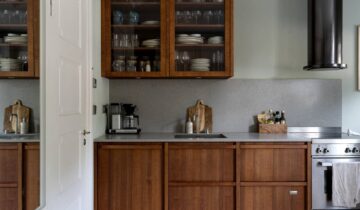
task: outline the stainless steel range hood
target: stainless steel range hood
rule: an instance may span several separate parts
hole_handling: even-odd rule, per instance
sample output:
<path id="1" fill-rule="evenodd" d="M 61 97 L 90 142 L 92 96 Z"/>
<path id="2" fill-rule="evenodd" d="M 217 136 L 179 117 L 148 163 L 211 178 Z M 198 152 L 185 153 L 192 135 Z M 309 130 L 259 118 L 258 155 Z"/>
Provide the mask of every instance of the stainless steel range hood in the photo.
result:
<path id="1" fill-rule="evenodd" d="M 310 71 L 318 70 L 339 70 L 347 68 L 347 65 L 342 63 L 342 26 L 343 0 L 308 0 L 308 65 L 303 68 Z"/>

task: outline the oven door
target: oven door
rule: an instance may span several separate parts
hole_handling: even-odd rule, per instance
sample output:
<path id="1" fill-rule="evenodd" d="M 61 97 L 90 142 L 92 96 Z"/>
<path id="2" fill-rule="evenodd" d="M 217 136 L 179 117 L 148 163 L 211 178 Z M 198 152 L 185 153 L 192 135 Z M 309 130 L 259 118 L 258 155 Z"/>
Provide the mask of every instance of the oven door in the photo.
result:
<path id="1" fill-rule="evenodd" d="M 334 207 L 332 204 L 332 164 L 342 162 L 360 162 L 360 158 L 352 158 L 346 157 L 348 158 L 325 158 L 321 159 L 313 158 L 312 161 L 312 209 L 316 210 L 339 209 L 350 209 L 348 208 L 344 208 Z M 351 209 L 360 209 L 360 205 L 356 208 Z"/>

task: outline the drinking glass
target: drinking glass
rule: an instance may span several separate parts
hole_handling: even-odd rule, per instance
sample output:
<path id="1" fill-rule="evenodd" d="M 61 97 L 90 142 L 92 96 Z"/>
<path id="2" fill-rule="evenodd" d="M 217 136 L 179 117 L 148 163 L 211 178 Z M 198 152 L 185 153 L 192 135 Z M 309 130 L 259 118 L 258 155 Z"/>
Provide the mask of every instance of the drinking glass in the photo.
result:
<path id="1" fill-rule="evenodd" d="M 190 64 L 189 66 L 190 62 L 190 57 L 188 52 L 186 51 L 184 51 L 182 55 L 183 66 L 183 70 L 185 71 L 190 70 Z"/>
<path id="2" fill-rule="evenodd" d="M 176 69 L 177 71 L 181 71 L 182 60 L 181 59 L 181 53 L 177 51 L 175 51 L 175 61 Z"/>
<path id="3" fill-rule="evenodd" d="M 193 23 L 198 24 L 200 21 L 200 19 L 202 15 L 201 11 L 197 10 L 196 11 L 192 11 L 192 15 Z"/>
<path id="4" fill-rule="evenodd" d="M 10 15 L 9 10 L 5 9 L 6 10 L 3 10 L 1 19 L 3 24 L 10 24 Z"/>
<path id="5" fill-rule="evenodd" d="M 224 14 L 222 10 L 218 10 L 214 12 L 214 20 L 216 21 L 213 21 L 217 24 L 223 24 L 224 22 Z"/>
<path id="6" fill-rule="evenodd" d="M 113 23 L 116 24 L 123 24 L 124 19 L 123 17 L 123 13 L 121 11 L 117 10 L 113 11 Z"/>
<path id="7" fill-rule="evenodd" d="M 115 33 L 113 35 L 113 47 L 116 48 L 121 47 L 119 41 L 120 43 L 119 35 Z"/>
<path id="8" fill-rule="evenodd" d="M 26 24 L 27 22 L 27 11 L 21 10 L 19 16 L 20 14 L 19 20 L 20 18 L 20 23 L 22 24 Z"/>
<path id="9" fill-rule="evenodd" d="M 21 23 L 20 18 L 20 11 L 18 10 L 14 10 L 13 12 L 12 10 L 10 17 L 11 15 L 10 20 L 11 22 L 9 23 L 14 24 L 19 24 Z"/>
<path id="10" fill-rule="evenodd" d="M 205 24 L 211 24 L 213 20 L 213 12 L 210 10 L 206 11 L 203 13 L 203 19 Z"/>
<path id="11" fill-rule="evenodd" d="M 135 11 L 130 11 L 129 14 L 129 24 L 132 24 L 137 25 L 139 23 L 140 19 L 139 13 Z"/>

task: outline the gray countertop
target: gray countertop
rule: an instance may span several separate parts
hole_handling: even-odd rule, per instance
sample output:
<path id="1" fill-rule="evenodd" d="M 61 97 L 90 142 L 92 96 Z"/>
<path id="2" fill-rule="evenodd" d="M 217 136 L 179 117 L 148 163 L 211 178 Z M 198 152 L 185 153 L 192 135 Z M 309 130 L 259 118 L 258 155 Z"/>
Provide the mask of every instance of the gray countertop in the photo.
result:
<path id="1" fill-rule="evenodd" d="M 32 136 L 28 136 L 14 137 L 10 138 L 2 137 L 0 135 L 0 143 L 36 143 L 40 142 L 40 136 L 38 135 L 30 135 Z"/>
<path id="2" fill-rule="evenodd" d="M 319 133 L 299 133 L 277 134 L 270 134 L 248 133 L 222 133 L 228 138 L 218 138 L 208 139 L 200 138 L 194 139 L 196 138 L 181 139 L 177 139 L 174 137 L 175 133 L 142 133 L 138 135 L 133 135 L 129 134 L 125 135 L 104 135 L 100 137 L 95 139 L 94 141 L 99 143 L 104 142 L 141 142 L 147 143 L 156 142 L 311 142 L 315 138 L 320 138 Z"/>

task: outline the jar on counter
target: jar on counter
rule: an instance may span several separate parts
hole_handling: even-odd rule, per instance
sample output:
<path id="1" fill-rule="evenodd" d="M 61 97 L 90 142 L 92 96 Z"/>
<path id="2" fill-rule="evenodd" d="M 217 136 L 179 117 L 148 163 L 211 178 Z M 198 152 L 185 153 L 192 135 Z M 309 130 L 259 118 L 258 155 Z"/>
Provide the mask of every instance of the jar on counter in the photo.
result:
<path id="1" fill-rule="evenodd" d="M 113 71 L 118 71 L 120 72 L 125 71 L 126 67 L 125 69 L 125 56 L 119 56 L 113 61 L 112 68 L 113 66 Z"/>

